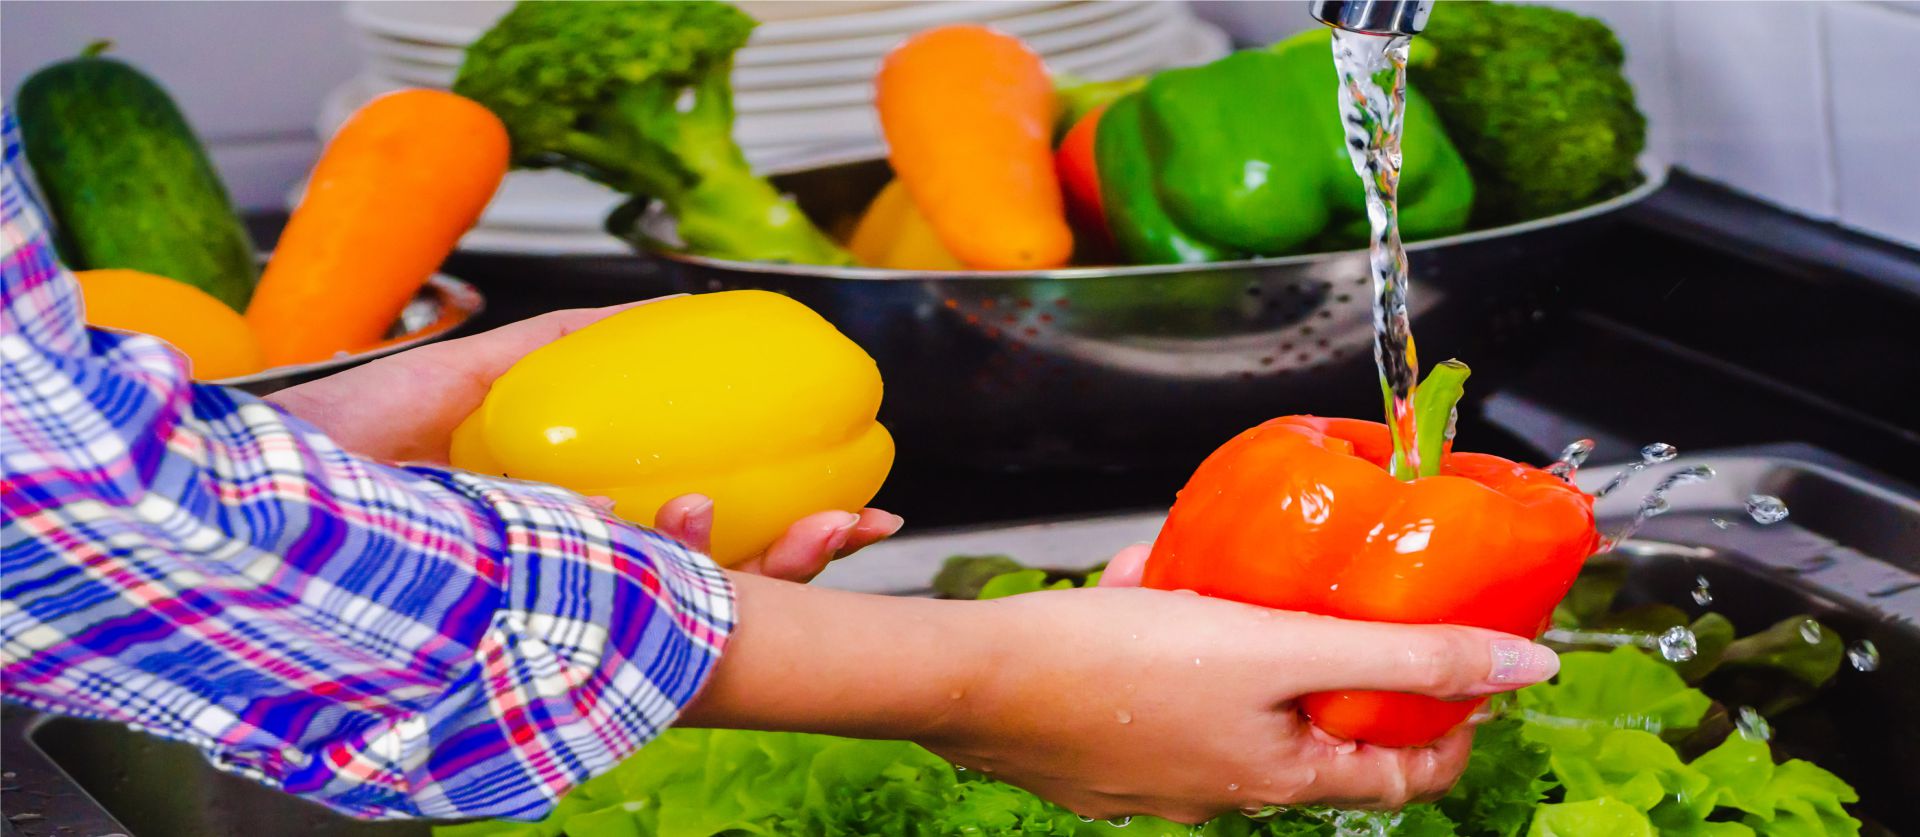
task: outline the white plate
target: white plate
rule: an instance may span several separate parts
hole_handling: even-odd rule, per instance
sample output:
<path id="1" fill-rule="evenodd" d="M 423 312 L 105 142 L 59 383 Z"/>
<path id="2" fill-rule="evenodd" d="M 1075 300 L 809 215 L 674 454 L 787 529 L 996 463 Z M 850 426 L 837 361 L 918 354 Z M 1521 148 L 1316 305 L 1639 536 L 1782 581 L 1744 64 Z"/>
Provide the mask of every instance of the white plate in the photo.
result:
<path id="1" fill-rule="evenodd" d="M 405 15 L 388 18 L 381 15 L 418 9 L 436 10 L 443 4 L 410 2 L 348 4 L 348 19 L 357 27 L 356 40 L 367 54 L 426 65 L 457 67 L 463 59 L 464 47 L 484 29 L 478 28 L 459 40 L 427 41 L 401 33 L 422 34 L 435 24 L 432 10 L 418 19 Z M 1026 39 L 1139 13 L 1142 6 L 1163 5 L 1168 0 L 1146 2 L 984 3 L 958 3 L 951 8 L 948 22 L 978 22 Z M 912 27 L 833 39 L 789 41 L 769 36 L 771 23 L 758 29 L 735 57 L 735 67 L 757 67 L 881 56 L 908 36 L 927 27 Z M 499 12 L 493 12 L 483 16 L 489 25 Z M 922 3 L 913 6 L 945 5 Z M 442 34 L 454 31 L 449 25 Z"/>
<path id="2" fill-rule="evenodd" d="M 439 46 L 461 47 L 475 39 L 513 7 L 514 3 L 500 0 L 351 0 L 345 4 L 345 18 L 355 27 L 384 37 Z"/>
<path id="3" fill-rule="evenodd" d="M 867 53 L 848 60 L 801 62 L 754 66 L 753 62 L 737 61 L 733 79 L 738 110 L 766 110 L 827 107 L 871 101 L 870 81 L 885 53 L 909 36 L 904 32 L 873 39 L 872 49 L 848 50 L 848 54 Z M 1028 25 L 1001 25 L 1019 22 L 1020 18 L 991 22 L 999 29 L 1028 31 L 1023 36 L 1034 50 L 1050 61 L 1069 51 L 1090 47 L 1153 27 L 1185 13 L 1181 4 L 1161 2 L 1121 3 L 1081 3 L 1038 15 L 1027 15 Z M 430 48 L 374 37 L 363 37 L 369 70 L 398 84 L 446 89 L 452 85 L 462 52 L 449 49 L 440 54 L 446 62 L 432 58 Z M 1047 31 L 1036 20 L 1043 17 L 1071 25 Z M 743 48 L 740 58 L 754 54 L 754 46 Z M 1084 14 L 1088 9 L 1100 12 L 1102 17 Z"/>
<path id="4" fill-rule="evenodd" d="M 626 243 L 603 232 L 571 233 L 530 232 L 482 227 L 476 227 L 460 239 L 457 249 L 463 252 L 470 252 L 546 256 L 612 256 L 631 255 L 634 251 Z"/>
<path id="5" fill-rule="evenodd" d="M 754 36 L 759 43 L 783 43 L 839 39 L 895 32 L 913 31 L 942 24 L 1015 14 L 1066 5 L 1077 5 L 1088 0 L 929 0 L 925 2 L 848 4 L 846 13 L 767 20 L 756 28 Z M 386 38 L 434 46 L 458 48 L 470 43 L 513 7 L 512 3 L 499 0 L 352 0 L 346 4 L 346 19 L 355 27 Z"/>
<path id="6" fill-rule="evenodd" d="M 1147 2 L 1078 2 L 1041 9 L 1000 7 L 984 5 L 967 7 L 977 12 L 974 16 L 948 21 L 978 23 L 1024 39 L 1092 24 L 1135 11 L 1139 6 L 1164 4 L 1167 0 Z M 816 41 L 783 42 L 765 40 L 756 35 L 735 56 L 735 67 L 763 66 L 882 56 L 906 38 L 929 27 L 912 27 L 860 36 Z"/>
<path id="7" fill-rule="evenodd" d="M 809 87 L 838 83 L 869 84 L 887 52 L 910 36 L 905 34 L 890 40 L 885 48 L 874 53 L 844 60 L 796 62 L 757 66 L 736 64 L 732 80 L 735 91 L 756 91 L 771 88 Z M 1116 3 L 1109 6 L 1122 8 L 1122 12 L 1069 27 L 1023 36 L 1029 47 L 1042 56 L 1050 59 L 1061 54 L 1099 44 L 1163 22 L 1176 7 L 1158 3 Z"/>

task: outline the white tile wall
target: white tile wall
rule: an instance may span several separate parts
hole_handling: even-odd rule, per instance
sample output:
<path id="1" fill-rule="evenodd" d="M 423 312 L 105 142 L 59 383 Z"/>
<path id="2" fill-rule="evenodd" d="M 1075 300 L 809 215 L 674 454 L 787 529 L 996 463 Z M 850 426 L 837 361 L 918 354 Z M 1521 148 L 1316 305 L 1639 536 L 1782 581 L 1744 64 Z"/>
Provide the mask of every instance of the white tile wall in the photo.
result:
<path id="1" fill-rule="evenodd" d="M 1901 4 L 1837 4 L 1824 9 L 1838 217 L 1842 223 L 1920 248 L 1920 1 Z"/>
<path id="2" fill-rule="evenodd" d="M 1674 4 L 1671 61 L 1680 162 L 1698 174 L 1730 184 L 1765 199 L 1816 218 L 1831 219 L 1837 215 L 1827 103 L 1827 75 L 1821 31 L 1823 20 L 1819 2 L 1685 2 Z"/>
<path id="3" fill-rule="evenodd" d="M 1920 246 L 1920 100 L 1920 0 L 1747 2 L 1547 0 L 1610 23 L 1626 44 L 1628 71 L 1652 124 L 1649 148 L 1688 169 L 1815 218 L 1835 220 L 1892 240 Z M 33 68 L 73 53 L 93 38 L 113 38 L 117 53 L 140 65 L 168 86 L 210 146 L 239 203 L 253 207 L 278 206 L 316 153 L 312 127 L 324 93 L 356 72 L 359 58 L 337 1 L 211 3 L 98 1 L 6 3 L 0 35 L 0 89 L 9 94 Z M 1311 26 L 1303 0 L 1199 0 L 1195 10 L 1250 42 L 1274 40 Z"/>

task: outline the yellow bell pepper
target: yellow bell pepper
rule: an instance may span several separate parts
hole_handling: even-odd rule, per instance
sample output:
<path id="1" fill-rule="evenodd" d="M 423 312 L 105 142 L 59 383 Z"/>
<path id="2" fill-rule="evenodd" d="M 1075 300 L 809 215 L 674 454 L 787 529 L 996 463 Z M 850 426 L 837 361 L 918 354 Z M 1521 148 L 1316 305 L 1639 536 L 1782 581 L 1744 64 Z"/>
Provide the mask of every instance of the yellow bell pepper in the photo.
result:
<path id="1" fill-rule="evenodd" d="M 967 269 L 961 261 L 947 250 L 902 183 L 896 179 L 883 188 L 866 210 L 856 227 L 848 248 L 862 266 L 895 269 L 958 271 Z"/>
<path id="2" fill-rule="evenodd" d="M 809 514 L 834 509 L 857 512 L 877 493 L 894 461 L 894 441 L 876 420 L 883 384 L 873 359 L 813 311 L 787 297 L 763 291 L 735 291 L 669 299 L 619 313 L 528 354 L 495 382 L 482 404 L 453 434 L 452 465 L 476 472 L 550 483 L 615 500 L 615 514 L 648 525 L 664 502 L 686 493 L 703 493 L 715 501 L 712 558 L 733 565 L 763 551 L 793 522 Z"/>

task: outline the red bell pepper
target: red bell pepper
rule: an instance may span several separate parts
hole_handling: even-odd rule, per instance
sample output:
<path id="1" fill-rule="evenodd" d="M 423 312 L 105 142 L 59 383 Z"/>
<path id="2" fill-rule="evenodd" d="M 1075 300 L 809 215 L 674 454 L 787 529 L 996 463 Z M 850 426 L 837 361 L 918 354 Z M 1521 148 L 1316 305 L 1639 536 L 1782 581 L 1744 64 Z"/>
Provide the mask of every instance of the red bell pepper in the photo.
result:
<path id="1" fill-rule="evenodd" d="M 1099 123 L 1108 106 L 1104 103 L 1094 108 L 1076 122 L 1063 137 L 1056 152 L 1055 163 L 1068 209 L 1069 218 L 1077 232 L 1090 240 L 1100 253 L 1113 252 L 1113 240 L 1107 224 L 1095 154 L 1095 141 Z"/>
<path id="2" fill-rule="evenodd" d="M 1287 416 L 1241 433 L 1206 459 L 1180 493 L 1144 570 L 1145 587 L 1185 590 L 1270 607 L 1369 621 L 1474 625 L 1532 638 L 1539 635 L 1597 543 L 1590 496 L 1542 470 L 1489 455 L 1445 452 L 1438 440 L 1421 457 L 1438 474 L 1405 481 L 1390 475 L 1387 465 L 1396 451 L 1384 424 L 1350 419 Z M 1338 737 L 1385 746 L 1421 746 L 1432 742 L 1467 718 L 1481 701 L 1447 701 L 1401 693 L 1348 691 L 1306 695 L 1300 704 L 1314 724 Z"/>

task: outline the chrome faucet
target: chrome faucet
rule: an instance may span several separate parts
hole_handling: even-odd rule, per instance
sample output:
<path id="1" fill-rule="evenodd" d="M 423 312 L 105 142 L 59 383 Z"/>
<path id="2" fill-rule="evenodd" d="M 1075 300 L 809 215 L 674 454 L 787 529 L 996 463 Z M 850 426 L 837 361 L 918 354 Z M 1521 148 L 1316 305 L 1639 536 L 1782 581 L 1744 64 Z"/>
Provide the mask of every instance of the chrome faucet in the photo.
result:
<path id="1" fill-rule="evenodd" d="M 1370 34 L 1389 36 L 1413 36 L 1424 28 L 1432 6 L 1432 0 L 1311 0 L 1309 10 L 1313 17 L 1326 24 L 1341 29 Z"/>

